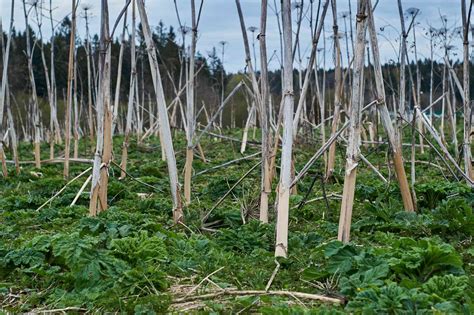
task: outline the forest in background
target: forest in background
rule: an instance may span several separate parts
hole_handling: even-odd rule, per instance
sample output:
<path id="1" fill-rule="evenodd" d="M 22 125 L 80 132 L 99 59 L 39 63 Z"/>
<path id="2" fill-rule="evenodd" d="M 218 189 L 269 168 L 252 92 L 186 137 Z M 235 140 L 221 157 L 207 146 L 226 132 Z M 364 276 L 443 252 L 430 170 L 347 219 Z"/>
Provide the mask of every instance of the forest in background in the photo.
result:
<path id="1" fill-rule="evenodd" d="M 222 62 L 222 47 L 215 47 L 212 51 L 196 53 L 196 66 L 199 71 L 196 77 L 196 104 L 204 104 L 210 114 L 217 110 L 221 101 L 222 90 L 226 96 L 242 79 L 242 73 L 228 73 Z M 159 53 L 158 59 L 160 67 L 163 72 L 163 87 L 168 101 L 175 97 L 175 89 L 184 82 L 183 47 L 178 41 L 176 28 L 159 23 L 153 30 L 153 39 Z M 19 116 L 25 117 L 29 111 L 28 96 L 31 88 L 29 82 L 23 79 L 28 76 L 27 59 L 25 55 L 26 38 L 25 31 L 13 30 L 10 60 L 16 66 L 9 69 L 9 82 L 10 92 L 16 100 L 16 104 L 13 108 L 15 119 L 20 124 Z M 58 119 L 64 125 L 64 111 L 66 99 L 68 57 L 71 21 L 67 16 L 57 28 L 54 35 L 55 47 L 55 60 L 54 65 L 57 78 L 58 108 Z M 92 45 L 91 57 L 94 67 L 98 65 L 99 43 L 99 35 L 93 34 L 89 41 L 76 39 L 77 85 L 77 96 L 79 104 L 81 132 L 87 128 L 87 45 Z M 41 101 L 41 123 L 47 126 L 49 119 L 48 93 L 46 84 L 44 67 L 39 46 L 44 48 L 46 64 L 51 64 L 50 41 L 40 38 L 30 26 L 30 34 L 35 45 L 32 58 L 37 93 Z M 139 24 L 137 30 L 137 68 L 139 97 L 142 104 L 147 127 L 149 127 L 148 111 L 153 110 L 155 100 L 143 33 Z M 430 103 L 430 71 L 433 66 L 433 101 L 443 94 L 442 84 L 444 61 L 426 59 L 412 60 L 409 66 L 414 74 L 419 68 L 421 79 L 421 105 Z M 229 127 L 244 127 L 251 106 L 248 95 L 239 91 L 224 110 L 223 125 Z M 126 37 L 124 41 L 123 59 L 120 89 L 120 106 L 119 111 L 122 123 L 118 127 L 123 129 L 130 82 L 130 76 L 126 75 L 131 69 L 130 38 Z M 391 61 L 382 65 L 385 82 L 385 88 L 390 106 L 399 92 L 397 83 L 399 75 L 399 62 Z M 334 69 L 324 69 L 319 66 L 318 75 L 321 82 L 324 74 L 325 84 L 326 113 L 332 114 L 331 101 L 334 97 Z M 311 89 L 306 97 L 308 109 L 313 123 L 320 123 L 320 106 L 316 97 L 315 75 L 311 74 Z M 281 68 L 268 72 L 270 89 L 274 108 L 278 107 L 281 97 Z M 121 43 L 120 38 L 115 38 L 111 45 L 112 71 L 111 79 L 113 92 L 116 86 L 119 56 Z M 375 93 L 370 72 L 372 66 L 370 59 L 366 62 L 367 70 L 365 89 L 366 99 L 372 99 Z M 450 58 L 452 67 L 461 76 L 461 65 L 456 53 L 455 46 L 447 47 L 454 56 Z M 300 91 L 300 73 L 304 78 L 305 70 L 294 69 L 294 81 L 296 94 Z M 442 43 L 444 37 L 438 29 L 438 34 L 432 35 L 440 50 L 444 49 Z M 441 104 L 436 104 L 432 107 L 437 114 L 441 114 Z M 180 116 L 173 127 L 182 128 Z M 455 90 L 455 99 L 461 101 L 460 93 Z M 455 37 L 457 30 L 445 30 Z M 198 121 L 204 122 L 202 110 Z M 413 101 L 409 93 L 409 103 L 413 108 Z M 470 72 L 474 75 L 474 67 L 471 63 Z M 470 81 L 470 88 L 474 89 L 474 82 Z M 3 32 L 5 43 L 8 34 Z"/>

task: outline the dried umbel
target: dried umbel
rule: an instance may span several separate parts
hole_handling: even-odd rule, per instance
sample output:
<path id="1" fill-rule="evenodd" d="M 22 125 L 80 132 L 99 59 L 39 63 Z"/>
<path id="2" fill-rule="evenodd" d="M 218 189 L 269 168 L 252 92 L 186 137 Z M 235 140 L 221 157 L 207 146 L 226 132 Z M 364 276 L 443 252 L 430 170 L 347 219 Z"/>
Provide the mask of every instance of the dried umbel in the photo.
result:
<path id="1" fill-rule="evenodd" d="M 409 8 L 405 11 L 405 13 L 408 17 L 409 16 L 413 17 L 419 14 L 420 12 L 421 11 L 417 8 L 413 7 Z"/>
<path id="2" fill-rule="evenodd" d="M 258 30 L 258 28 L 254 26 L 251 26 L 246 29 L 251 32 L 252 33 L 253 33 Z"/>
<path id="3" fill-rule="evenodd" d="M 340 17 L 344 19 L 348 18 L 350 15 L 351 14 L 347 11 L 344 11 L 340 13 Z"/>
<path id="4" fill-rule="evenodd" d="M 42 3 L 42 1 L 40 0 L 30 0 L 26 2 L 28 4 L 34 7 L 40 6 Z"/>
<path id="5" fill-rule="evenodd" d="M 337 39 L 341 39 L 344 38 L 344 33 L 340 32 L 338 32 L 337 35 Z M 330 39 L 331 38 L 333 40 L 335 39 L 335 35 L 331 35 Z"/>
<path id="6" fill-rule="evenodd" d="M 294 1 L 293 3 L 292 1 L 291 8 L 295 10 L 299 10 L 303 8 L 303 3 L 300 1 Z"/>
<path id="7" fill-rule="evenodd" d="M 83 11 L 87 11 L 86 12 L 91 10 L 92 9 L 92 5 L 87 3 L 83 3 L 81 7 Z"/>
<path id="8" fill-rule="evenodd" d="M 189 33 L 191 32 L 192 28 L 187 26 L 181 26 L 179 29 L 181 33 L 185 36 Z"/>

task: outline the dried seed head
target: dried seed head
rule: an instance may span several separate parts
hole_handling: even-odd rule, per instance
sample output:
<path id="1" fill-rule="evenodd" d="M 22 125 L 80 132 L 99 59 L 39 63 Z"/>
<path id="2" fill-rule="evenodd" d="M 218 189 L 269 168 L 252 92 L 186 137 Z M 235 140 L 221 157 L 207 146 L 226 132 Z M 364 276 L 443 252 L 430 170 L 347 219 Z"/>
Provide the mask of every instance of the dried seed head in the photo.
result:
<path id="1" fill-rule="evenodd" d="M 304 6 L 303 5 L 301 1 L 295 1 L 291 4 L 291 8 L 294 9 L 300 9 Z"/>
<path id="2" fill-rule="evenodd" d="M 82 10 L 86 12 L 91 10 L 92 9 L 92 5 L 87 3 L 85 3 L 81 5 L 82 9 Z"/>
<path id="3" fill-rule="evenodd" d="M 35 7 L 39 5 L 40 4 L 40 0 L 31 0 L 27 1 L 27 3 L 28 4 Z"/>
<path id="4" fill-rule="evenodd" d="M 419 14 L 420 10 L 418 8 L 412 7 L 410 8 L 408 8 L 405 12 L 406 15 L 409 16 L 413 17 Z"/>
<path id="5" fill-rule="evenodd" d="M 253 33 L 258 30 L 258 28 L 254 26 L 251 26 L 247 28 L 247 30 Z"/>
<path id="6" fill-rule="evenodd" d="M 340 13 L 340 16 L 345 19 L 345 18 L 349 17 L 349 12 L 348 11 L 344 11 Z"/>
<path id="7" fill-rule="evenodd" d="M 463 29 L 460 25 L 459 27 L 455 27 L 453 30 L 454 33 L 458 35 L 462 35 L 463 31 Z"/>
<path id="8" fill-rule="evenodd" d="M 180 28 L 180 32 L 184 35 L 188 34 L 192 29 L 190 28 L 192 27 L 185 26 L 181 26 Z"/>

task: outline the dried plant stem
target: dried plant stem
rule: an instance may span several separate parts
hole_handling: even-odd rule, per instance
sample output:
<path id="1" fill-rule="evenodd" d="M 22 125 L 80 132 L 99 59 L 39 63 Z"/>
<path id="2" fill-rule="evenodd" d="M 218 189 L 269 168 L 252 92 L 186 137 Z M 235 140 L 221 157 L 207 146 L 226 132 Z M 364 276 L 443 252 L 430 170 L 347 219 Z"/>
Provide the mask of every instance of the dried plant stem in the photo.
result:
<path id="1" fill-rule="evenodd" d="M 59 195 L 72 183 L 87 173 L 93 168 L 91 166 L 84 171 L 72 179 L 68 182 L 67 182 L 65 186 L 64 186 L 55 194 L 38 208 L 37 207 L 36 211 L 40 211 L 43 208 L 49 203 L 53 200 Z"/>
<path id="2" fill-rule="evenodd" d="M 301 292 L 287 291 L 271 291 L 249 290 L 236 290 L 232 289 L 228 290 L 228 289 L 217 292 L 201 295 L 184 297 L 173 300 L 173 303 L 181 303 L 191 301 L 211 299 L 221 296 L 230 295 L 230 296 L 261 295 L 269 295 L 284 296 L 293 298 L 295 297 L 303 299 L 315 300 L 327 303 L 340 304 L 344 304 L 344 300 L 340 298 L 335 298 L 329 297 L 322 295 L 305 293 Z"/>

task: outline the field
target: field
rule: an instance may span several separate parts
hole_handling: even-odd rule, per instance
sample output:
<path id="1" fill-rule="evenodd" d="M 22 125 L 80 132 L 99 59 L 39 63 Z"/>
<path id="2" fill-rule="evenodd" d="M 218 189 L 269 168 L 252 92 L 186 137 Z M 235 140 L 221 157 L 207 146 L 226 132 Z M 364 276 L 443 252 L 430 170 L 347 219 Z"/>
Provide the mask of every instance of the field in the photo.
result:
<path id="1" fill-rule="evenodd" d="M 151 138 L 138 146 L 134 138 L 131 143 L 127 178 L 119 181 L 120 171 L 114 164 L 109 168 L 110 180 L 108 190 L 110 208 L 95 217 L 88 216 L 89 189 L 85 190 L 74 206 L 69 206 L 89 174 L 80 177 L 42 209 L 36 210 L 68 182 L 62 178 L 62 164 L 43 164 L 41 170 L 25 163 L 17 176 L 11 167 L 10 177 L 0 182 L 0 305 L 4 312 L 49 311 L 75 313 L 94 311 L 148 314 L 152 313 L 195 311 L 237 313 L 292 314 L 315 313 L 397 314 L 404 313 L 468 314 L 474 310 L 473 270 L 474 192 L 463 183 L 455 181 L 441 166 L 430 164 L 432 153 L 417 154 L 417 212 L 404 212 L 394 175 L 387 166 L 387 145 L 364 146 L 362 151 L 389 182 L 385 183 L 361 162 L 358 173 L 350 243 L 344 244 L 336 240 L 343 178 L 344 146 L 338 148 L 334 180 L 326 184 L 322 179 L 324 165 L 321 158 L 298 185 L 296 194 L 290 199 L 289 259 L 281 259 L 269 292 L 264 291 L 276 267 L 274 255 L 275 223 L 274 206 L 270 207 L 270 224 L 260 224 L 257 219 L 260 184 L 259 167 L 243 179 L 202 224 L 201 219 L 259 159 L 259 155 L 200 175 L 205 170 L 240 157 L 240 142 L 206 137 L 201 141 L 208 163 L 195 158 L 192 196 L 195 201 L 185 209 L 185 222 L 174 226 L 166 164 L 162 161 L 158 138 Z M 295 148 L 295 168 L 298 172 L 319 146 L 312 143 L 298 143 Z M 185 156 L 185 137 L 180 133 L 174 137 L 178 169 L 183 171 Z M 341 304 L 303 298 L 292 292 L 316 294 L 333 298 Z M 20 149 L 22 160 L 33 160 L 32 145 L 22 142 Z M 89 164 L 72 163 L 70 179 L 87 169 Z M 90 156 L 90 143 L 81 140 L 80 155 Z M 115 158 L 119 157 L 123 137 L 114 137 Z M 241 130 L 226 132 L 228 137 L 241 138 Z M 257 153 L 260 147 L 250 145 L 245 155 Z M 41 152 L 48 152 L 47 143 Z"/>
<path id="2" fill-rule="evenodd" d="M 239 1 L 63 0 L 0 0 L 0 51 L 0 314 L 370 314 L 474 314 L 474 176 L 473 157 L 474 25 L 471 21 L 474 1 L 284 0 Z"/>

